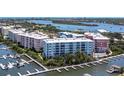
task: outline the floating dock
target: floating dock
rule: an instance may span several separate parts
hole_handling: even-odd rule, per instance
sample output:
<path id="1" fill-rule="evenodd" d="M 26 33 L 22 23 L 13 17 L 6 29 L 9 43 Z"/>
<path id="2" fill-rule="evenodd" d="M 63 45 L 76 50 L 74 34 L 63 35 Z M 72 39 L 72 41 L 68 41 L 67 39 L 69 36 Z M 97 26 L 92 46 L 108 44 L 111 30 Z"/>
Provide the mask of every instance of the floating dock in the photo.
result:
<path id="1" fill-rule="evenodd" d="M 76 70 L 78 69 L 73 66 L 71 67 L 75 70 Z"/>
<path id="2" fill-rule="evenodd" d="M 96 64 L 94 63 L 90 63 L 94 66 L 96 66 Z"/>
<path id="3" fill-rule="evenodd" d="M 39 72 L 39 70 L 35 68 L 35 71 Z"/>
<path id="4" fill-rule="evenodd" d="M 68 71 L 70 70 L 65 67 L 64 69 L 67 71 Z"/>
<path id="5" fill-rule="evenodd" d="M 95 63 L 101 64 L 103 64 L 99 61 L 98 61 Z"/>
<path id="6" fill-rule="evenodd" d="M 30 74 L 31 74 L 30 71 L 27 70 L 27 73 Z"/>
<path id="7" fill-rule="evenodd" d="M 79 65 L 80 68 L 85 68 L 81 65 Z"/>
<path id="8" fill-rule="evenodd" d="M 88 67 L 92 67 L 88 64 L 87 63 L 83 64 Z"/>
<path id="9" fill-rule="evenodd" d="M 13 68 L 15 66 L 13 64 L 9 62 L 8 67 L 9 68 Z"/>
<path id="10" fill-rule="evenodd" d="M 108 61 L 104 61 L 102 62 L 108 64 Z"/>
<path id="11" fill-rule="evenodd" d="M 0 66 L 3 70 L 6 69 L 5 66 L 6 65 L 0 64 Z"/>
<path id="12" fill-rule="evenodd" d="M 60 73 L 61 73 L 61 70 L 59 69 L 55 69 Z"/>
<path id="13" fill-rule="evenodd" d="M 92 76 L 90 74 L 86 73 L 85 72 L 84 76 Z"/>
<path id="14" fill-rule="evenodd" d="M 20 76 L 22 76 L 21 73 L 18 72 L 17 74 Z"/>

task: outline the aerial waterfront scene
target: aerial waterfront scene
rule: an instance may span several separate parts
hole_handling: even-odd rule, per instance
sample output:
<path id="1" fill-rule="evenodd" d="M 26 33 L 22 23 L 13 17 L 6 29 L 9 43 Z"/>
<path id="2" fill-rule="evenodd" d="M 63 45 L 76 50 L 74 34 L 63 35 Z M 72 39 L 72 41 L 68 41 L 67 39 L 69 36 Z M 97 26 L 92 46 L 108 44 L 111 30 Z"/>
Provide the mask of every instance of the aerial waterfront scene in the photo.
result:
<path id="1" fill-rule="evenodd" d="M 0 76 L 123 76 L 124 74 L 124 18 L 108 18 L 82 17 L 44 17 L 1 17 L 0 20 Z"/>

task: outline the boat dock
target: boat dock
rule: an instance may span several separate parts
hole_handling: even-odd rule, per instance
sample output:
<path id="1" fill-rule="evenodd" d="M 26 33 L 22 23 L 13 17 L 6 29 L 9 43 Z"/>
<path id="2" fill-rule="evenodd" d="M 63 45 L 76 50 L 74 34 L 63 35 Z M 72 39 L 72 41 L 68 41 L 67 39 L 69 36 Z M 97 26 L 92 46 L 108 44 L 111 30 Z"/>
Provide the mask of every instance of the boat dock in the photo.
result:
<path id="1" fill-rule="evenodd" d="M 64 69 L 67 71 L 68 71 L 70 70 L 65 67 Z"/>
<path id="2" fill-rule="evenodd" d="M 28 71 L 27 69 L 27 73 L 30 74 L 32 74 Z"/>
<path id="3" fill-rule="evenodd" d="M 96 66 L 96 64 L 94 63 L 90 63 L 94 66 Z"/>
<path id="4" fill-rule="evenodd" d="M 5 66 L 6 65 L 0 64 L 0 66 L 3 70 L 6 69 Z"/>
<path id="5" fill-rule="evenodd" d="M 85 68 L 81 65 L 79 65 L 80 68 Z"/>
<path id="6" fill-rule="evenodd" d="M 0 48 L 0 50 L 7 50 L 11 48 L 9 47 L 2 47 L 4 48 Z"/>
<path id="7" fill-rule="evenodd" d="M 75 70 L 76 70 L 78 69 L 73 66 L 71 67 Z"/>
<path id="8" fill-rule="evenodd" d="M 22 76 L 21 73 L 18 72 L 17 74 L 20 76 Z"/>
<path id="9" fill-rule="evenodd" d="M 60 73 L 61 73 L 61 70 L 59 69 L 55 69 Z"/>
<path id="10" fill-rule="evenodd" d="M 82 76 L 92 76 L 90 74 L 86 73 Z"/>
<path id="11" fill-rule="evenodd" d="M 39 72 L 39 70 L 35 68 L 35 71 Z"/>
<path id="12" fill-rule="evenodd" d="M 11 58 L 16 58 L 18 56 L 14 55 L 4 55 L 0 56 L 0 58 L 4 59 Z"/>
<path id="13" fill-rule="evenodd" d="M 110 73 L 110 74 L 119 72 L 119 70 L 121 67 L 116 65 L 112 65 L 109 70 L 105 70 L 109 73 Z"/>
<path id="14" fill-rule="evenodd" d="M 56 71 L 60 73 L 64 70 L 63 69 L 67 71 L 69 71 L 69 68 L 71 68 L 75 70 L 77 70 L 77 67 L 84 68 L 85 66 L 89 67 L 98 65 L 99 63 L 101 65 L 105 63 L 108 63 L 108 59 L 110 58 L 104 58 L 97 61 L 88 62 L 86 63 L 82 63 L 80 64 L 67 66 L 54 68 L 49 69 L 44 66 L 38 62 L 37 61 L 26 54 L 22 54 L 24 55 L 31 59 L 31 60 L 25 62 L 28 63 L 32 62 L 32 61 L 36 63 L 44 69 L 45 70 L 40 71 L 42 70 L 35 69 L 35 72 L 31 72 L 27 71 L 28 72 L 24 75 L 26 76 L 30 76 L 40 74 L 47 72 L 54 71 Z M 4 66 L 0 64 L 0 67 L 4 69 L 5 67 Z M 112 71 L 107 70 L 107 72 L 112 73 Z M 119 68 L 119 67 L 114 65 L 113 67 Z M 20 75 L 19 72 L 18 75 Z M 109 57 L 112 58 L 114 57 Z"/>
<path id="15" fill-rule="evenodd" d="M 45 69 L 42 71 L 38 71 L 31 73 L 26 74 L 26 76 L 29 76 L 43 73 L 52 71 L 56 71 L 60 73 L 62 72 L 61 69 L 63 69 L 67 71 L 69 71 L 68 67 L 69 68 L 73 68 L 71 69 L 77 70 L 76 66 L 77 67 L 84 68 L 84 66 L 91 67 L 91 65 L 97 66 L 95 65 L 99 64 L 102 65 L 103 63 L 107 63 L 107 62 L 103 60 L 101 61 L 96 61 L 85 63 L 74 65 L 69 66 L 59 67 L 51 69 Z M 44 68 L 46 68 L 45 66 Z M 33 61 L 34 61 L 34 60 L 33 59 Z M 39 64 L 40 64 L 40 63 L 39 62 Z"/>
<path id="16" fill-rule="evenodd" d="M 92 67 L 87 63 L 83 64 L 88 67 Z"/>
<path id="17" fill-rule="evenodd" d="M 25 54 L 23 54 L 32 60 L 30 61 L 33 61 L 44 69 L 47 70 L 48 70 L 48 69 L 37 61 L 30 57 L 29 55 Z"/>

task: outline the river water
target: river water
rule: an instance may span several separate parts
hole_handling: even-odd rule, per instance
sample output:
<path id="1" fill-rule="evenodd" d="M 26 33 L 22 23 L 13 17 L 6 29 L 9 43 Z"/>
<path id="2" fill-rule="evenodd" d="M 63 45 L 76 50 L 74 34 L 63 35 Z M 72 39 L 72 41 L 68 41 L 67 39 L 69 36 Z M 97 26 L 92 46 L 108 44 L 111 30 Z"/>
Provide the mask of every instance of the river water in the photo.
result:
<path id="1" fill-rule="evenodd" d="M 87 24 L 85 23 L 90 24 L 96 24 L 99 26 L 81 26 L 75 25 L 61 24 L 53 23 L 52 21 L 40 20 L 30 20 L 29 22 L 35 23 L 38 24 L 51 24 L 53 26 L 57 27 L 58 29 L 65 30 L 73 31 L 77 30 L 86 31 L 92 31 L 90 32 L 94 31 L 93 32 L 97 31 L 97 29 L 104 29 L 110 32 L 124 32 L 124 26 L 120 25 L 118 25 L 103 23 L 89 22 L 80 22 L 83 23 Z"/>
<path id="2" fill-rule="evenodd" d="M 27 71 L 32 72 L 30 73 L 36 72 L 36 69 L 40 71 L 41 71 L 44 69 L 40 67 L 40 66 L 33 62 L 30 62 L 30 64 L 25 63 L 25 65 L 24 66 L 19 68 L 15 66 L 13 67 L 11 67 L 7 69 L 2 69 L 2 67 L 0 66 L 0 76 L 4 76 L 8 75 L 15 76 L 19 76 L 19 72 L 22 76 L 23 75 L 27 74 Z M 0 44 L 0 65 L 8 65 L 11 64 L 15 63 L 20 59 L 25 59 L 27 61 L 31 60 L 25 56 L 21 56 L 21 58 L 17 59 L 19 58 L 13 58 L 9 57 L 3 58 L 3 54 L 4 56 L 7 55 L 5 56 L 9 55 L 13 55 L 18 54 L 16 52 L 10 49 L 5 50 L 7 49 L 3 49 L 1 48 L 6 48 L 7 46 L 3 44 Z"/>

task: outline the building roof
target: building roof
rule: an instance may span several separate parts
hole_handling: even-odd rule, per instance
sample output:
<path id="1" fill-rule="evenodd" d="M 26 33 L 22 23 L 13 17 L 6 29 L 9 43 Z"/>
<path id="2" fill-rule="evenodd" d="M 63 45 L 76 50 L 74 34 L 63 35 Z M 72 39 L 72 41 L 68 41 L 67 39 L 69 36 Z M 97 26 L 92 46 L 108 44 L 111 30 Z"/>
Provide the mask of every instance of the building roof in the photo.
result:
<path id="1" fill-rule="evenodd" d="M 77 36 L 85 36 L 82 34 L 73 33 L 67 32 L 58 32 L 66 35 L 72 35 L 76 37 Z"/>
<path id="2" fill-rule="evenodd" d="M 37 39 L 41 39 L 48 38 L 48 36 L 44 34 L 34 32 L 28 33 L 30 32 L 27 32 L 23 33 L 19 33 L 19 35 L 32 38 Z"/>
<path id="3" fill-rule="evenodd" d="M 85 38 L 57 38 L 55 39 L 45 39 L 44 41 L 47 43 L 59 43 L 62 42 L 60 43 L 65 42 L 63 43 L 70 42 L 94 42 L 92 40 Z"/>
<path id="4" fill-rule="evenodd" d="M 15 26 L 2 26 L 3 29 L 11 29 Z"/>
<path id="5" fill-rule="evenodd" d="M 107 40 L 110 39 L 104 36 L 99 33 L 96 34 L 92 37 L 95 39 L 105 39 Z"/>
<path id="6" fill-rule="evenodd" d="M 99 33 L 93 33 L 87 32 L 83 34 L 85 35 L 92 36 L 94 40 L 95 39 L 102 39 L 106 40 L 110 39 L 106 37 Z"/>
<path id="7" fill-rule="evenodd" d="M 24 33 L 24 30 L 12 29 L 8 31 L 11 31 L 9 32 L 20 34 L 20 33 Z"/>
<path id="8" fill-rule="evenodd" d="M 40 32 L 25 32 L 25 30 L 21 29 L 11 29 L 13 30 L 8 30 L 11 31 L 13 33 L 17 34 L 18 35 L 32 38 L 39 39 L 48 38 L 48 36 L 47 35 Z"/>

